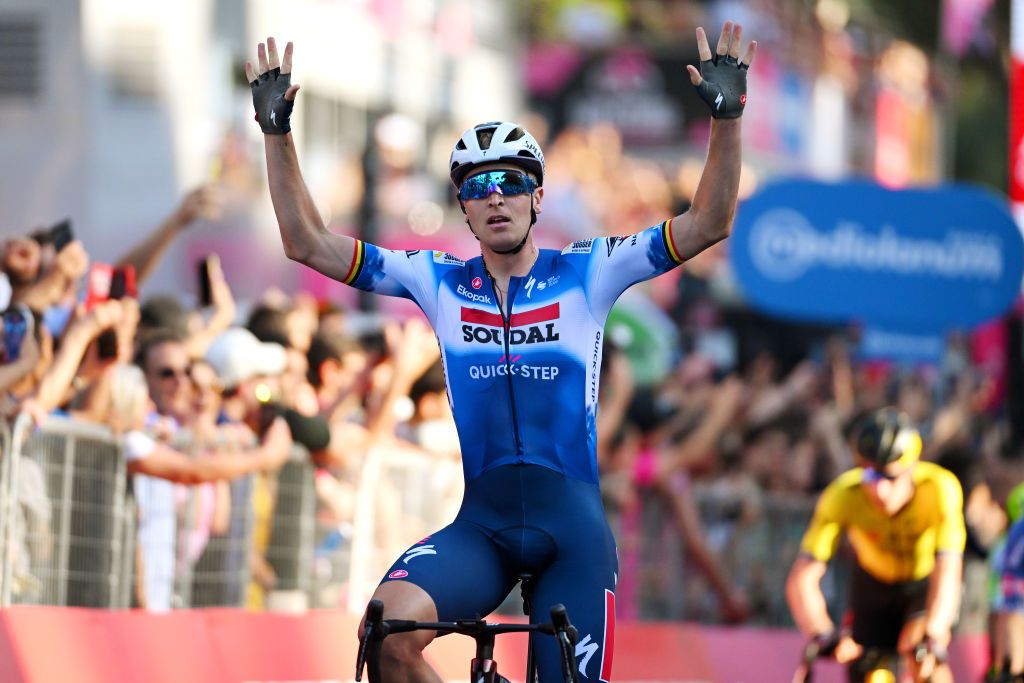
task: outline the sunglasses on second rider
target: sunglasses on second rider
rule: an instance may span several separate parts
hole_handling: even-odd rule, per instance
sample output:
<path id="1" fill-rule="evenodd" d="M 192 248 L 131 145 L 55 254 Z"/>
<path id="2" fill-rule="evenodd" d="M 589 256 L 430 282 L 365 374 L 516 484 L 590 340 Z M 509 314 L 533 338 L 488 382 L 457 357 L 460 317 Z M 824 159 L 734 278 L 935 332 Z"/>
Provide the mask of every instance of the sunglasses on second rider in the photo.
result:
<path id="1" fill-rule="evenodd" d="M 493 193 L 497 192 L 503 196 L 511 196 L 531 193 L 539 187 L 536 182 L 524 173 L 512 170 L 494 170 L 480 173 L 467 178 L 460 187 L 458 195 L 460 200 L 464 201 L 472 199 L 485 199 Z"/>
<path id="2" fill-rule="evenodd" d="M 863 482 L 866 484 L 875 484 L 883 480 L 890 481 L 895 481 L 910 470 L 910 467 L 902 469 L 895 473 L 879 468 L 868 466 L 863 468 Z"/>

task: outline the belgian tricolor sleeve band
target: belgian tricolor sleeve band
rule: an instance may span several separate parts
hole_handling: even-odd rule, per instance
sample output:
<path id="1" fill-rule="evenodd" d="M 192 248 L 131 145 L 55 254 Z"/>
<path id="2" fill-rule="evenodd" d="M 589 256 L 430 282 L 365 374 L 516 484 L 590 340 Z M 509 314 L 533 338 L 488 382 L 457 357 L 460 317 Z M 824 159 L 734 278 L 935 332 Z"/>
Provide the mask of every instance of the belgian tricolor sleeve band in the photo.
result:
<path id="1" fill-rule="evenodd" d="M 342 281 L 345 284 L 350 285 L 354 283 L 360 274 L 364 262 L 365 254 L 365 247 L 363 241 L 356 239 L 352 263 L 348 272 Z"/>
<path id="2" fill-rule="evenodd" d="M 678 252 L 673 241 L 672 228 L 672 218 L 664 222 L 662 226 L 662 234 L 665 244 L 666 249 L 671 258 L 678 264 L 682 264 L 684 260 Z"/>

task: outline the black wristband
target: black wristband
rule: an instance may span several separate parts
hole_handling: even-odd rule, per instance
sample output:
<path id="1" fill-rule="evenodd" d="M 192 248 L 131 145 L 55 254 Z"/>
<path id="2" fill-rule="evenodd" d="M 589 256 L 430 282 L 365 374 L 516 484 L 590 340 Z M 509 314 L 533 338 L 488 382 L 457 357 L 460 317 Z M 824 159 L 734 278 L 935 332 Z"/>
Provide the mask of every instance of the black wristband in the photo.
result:
<path id="1" fill-rule="evenodd" d="M 256 115 L 256 119 L 264 133 L 280 135 L 290 132 L 290 117 L 295 102 L 286 100 L 284 96 L 290 85 L 290 73 L 282 74 L 279 67 L 263 73 L 250 83 Z"/>
<path id="2" fill-rule="evenodd" d="M 698 94 L 710 108 L 713 117 L 726 119 L 737 118 L 741 116 L 746 103 L 747 77 L 748 65 L 740 63 L 737 59 L 727 55 L 715 55 L 709 60 L 700 62 L 701 83 L 696 86 Z"/>

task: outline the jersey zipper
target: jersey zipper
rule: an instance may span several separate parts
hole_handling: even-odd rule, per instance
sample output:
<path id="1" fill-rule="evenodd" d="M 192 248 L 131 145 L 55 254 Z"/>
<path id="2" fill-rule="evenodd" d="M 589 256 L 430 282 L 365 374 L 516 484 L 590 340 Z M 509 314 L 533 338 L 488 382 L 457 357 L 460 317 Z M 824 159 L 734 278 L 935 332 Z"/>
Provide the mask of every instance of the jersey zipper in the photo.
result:
<path id="1" fill-rule="evenodd" d="M 516 446 L 516 456 L 521 459 L 524 455 L 524 450 L 518 422 L 518 414 L 516 404 L 511 365 L 510 332 L 510 322 L 513 294 L 513 288 L 509 286 L 504 308 L 497 294 L 498 289 L 492 275 L 488 272 L 488 276 L 495 294 L 495 298 L 503 323 L 506 376 L 508 384 L 514 435 Z"/>

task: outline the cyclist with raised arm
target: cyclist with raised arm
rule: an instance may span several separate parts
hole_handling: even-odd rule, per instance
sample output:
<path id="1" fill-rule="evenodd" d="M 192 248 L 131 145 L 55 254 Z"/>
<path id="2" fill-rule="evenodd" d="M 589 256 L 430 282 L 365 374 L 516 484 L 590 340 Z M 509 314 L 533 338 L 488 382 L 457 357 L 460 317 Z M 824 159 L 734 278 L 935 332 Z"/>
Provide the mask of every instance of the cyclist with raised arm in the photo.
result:
<path id="1" fill-rule="evenodd" d="M 466 261 L 440 251 L 391 251 L 326 229 L 302 179 L 289 121 L 298 86 L 291 84 L 292 43 L 287 44 L 281 61 L 273 38 L 258 47 L 258 75 L 252 64 L 245 66 L 265 144 L 270 190 L 286 255 L 354 288 L 414 300 L 433 326 L 442 352 L 450 401 L 460 438 L 466 484 L 463 505 L 453 523 L 405 551 L 388 571 L 373 596 L 385 604 L 384 618 L 442 622 L 487 615 L 500 604 L 524 572 L 534 575 L 534 620 L 542 620 L 549 606 L 563 602 L 579 632 L 576 654 L 580 674 L 586 681 L 611 680 L 616 568 L 615 546 L 603 512 L 597 478 L 595 419 L 604 322 L 611 306 L 627 287 L 668 271 L 728 235 L 735 211 L 741 163 L 740 120 L 746 98 L 746 75 L 756 47 L 752 42 L 740 59 L 741 27 L 726 21 L 713 56 L 703 29 L 697 28 L 700 70 L 689 66 L 690 79 L 714 115 L 706 165 L 689 211 L 635 234 L 576 241 L 561 251 L 537 249 L 531 231 L 544 205 L 544 156 L 534 137 L 513 122 L 490 122 L 468 129 L 455 144 L 448 168 L 468 225 L 480 244 L 481 255 Z M 385 639 L 381 669 L 387 681 L 439 681 L 421 653 L 436 634 L 419 630 Z M 558 649 L 552 639 L 539 639 L 535 648 L 541 681 L 561 679 Z"/>
<path id="2" fill-rule="evenodd" d="M 884 409 L 869 416 L 855 439 L 857 466 L 836 478 L 822 493 L 786 585 L 786 598 L 799 630 L 817 643 L 823 654 L 832 654 L 838 662 L 848 664 L 849 681 L 862 681 L 876 667 L 880 656 L 903 656 L 916 681 L 953 681 L 944 659 L 959 606 L 963 551 L 966 537 L 961 486 L 953 474 L 934 463 L 919 461 L 922 445 L 921 436 L 908 417 L 893 409 Z M 849 604 L 850 632 L 839 631 L 829 616 L 820 583 L 840 538 L 845 533 L 855 553 Z"/>

